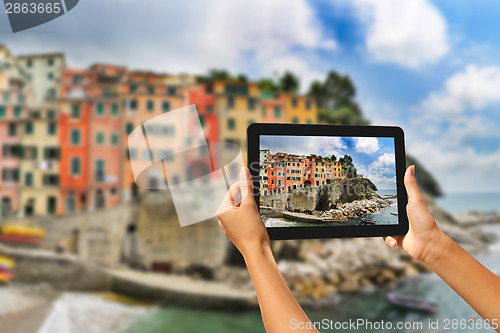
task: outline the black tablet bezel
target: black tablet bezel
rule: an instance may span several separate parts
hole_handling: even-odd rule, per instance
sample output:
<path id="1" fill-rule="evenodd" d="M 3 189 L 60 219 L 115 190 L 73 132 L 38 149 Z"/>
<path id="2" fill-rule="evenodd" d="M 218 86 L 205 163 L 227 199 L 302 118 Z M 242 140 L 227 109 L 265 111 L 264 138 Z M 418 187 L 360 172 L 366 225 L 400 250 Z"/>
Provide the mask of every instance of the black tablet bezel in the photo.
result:
<path id="1" fill-rule="evenodd" d="M 316 136 L 369 137 L 392 137 L 395 141 L 396 171 L 398 210 L 399 223 L 395 225 L 338 226 L 284 227 L 270 227 L 266 228 L 271 239 L 279 240 L 290 239 L 308 239 L 354 237 L 373 237 L 403 235 L 407 233 L 409 225 L 406 212 L 407 200 L 406 190 L 404 186 L 404 175 L 406 167 L 404 139 L 404 132 L 400 127 L 380 126 L 357 126 L 335 125 L 283 124 L 253 123 L 247 127 L 247 159 L 254 186 L 254 195 L 257 205 L 260 205 L 259 177 L 260 163 L 259 159 L 260 141 L 260 135 Z"/>

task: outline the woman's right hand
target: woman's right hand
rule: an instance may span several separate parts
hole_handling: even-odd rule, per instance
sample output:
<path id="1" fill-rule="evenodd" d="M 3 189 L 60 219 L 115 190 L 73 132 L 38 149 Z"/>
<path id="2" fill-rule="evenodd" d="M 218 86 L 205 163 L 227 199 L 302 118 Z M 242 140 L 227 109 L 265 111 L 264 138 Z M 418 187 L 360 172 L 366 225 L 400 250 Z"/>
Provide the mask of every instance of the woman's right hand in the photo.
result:
<path id="1" fill-rule="evenodd" d="M 391 247 L 399 246 L 412 257 L 426 264 L 432 269 L 439 260 L 440 254 L 446 246 L 448 237 L 440 230 L 430 212 L 428 207 L 421 194 L 414 176 L 415 166 L 410 166 L 406 171 L 404 181 L 408 196 L 407 214 L 409 219 L 409 229 L 406 235 L 402 236 L 389 236 L 385 237 L 385 242 Z"/>

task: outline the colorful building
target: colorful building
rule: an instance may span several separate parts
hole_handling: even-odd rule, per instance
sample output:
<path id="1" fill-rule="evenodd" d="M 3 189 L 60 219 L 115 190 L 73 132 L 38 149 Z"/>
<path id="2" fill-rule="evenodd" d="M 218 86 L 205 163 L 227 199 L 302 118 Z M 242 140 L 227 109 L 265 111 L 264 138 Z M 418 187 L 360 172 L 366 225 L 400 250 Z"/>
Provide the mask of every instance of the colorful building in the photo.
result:
<path id="1" fill-rule="evenodd" d="M 283 94 L 284 103 L 287 122 L 298 124 L 312 124 L 317 123 L 317 108 L 312 97 L 295 95 L 293 94 Z"/>
<path id="2" fill-rule="evenodd" d="M 26 101 L 31 97 L 28 82 L 29 78 L 26 72 L 19 67 L 15 58 L 5 46 L 0 45 L 0 138 L 2 153 L 0 160 L 0 216 L 8 216 L 15 213 L 19 210 L 19 187 L 20 175 L 19 171 L 21 152 L 21 119 L 26 115 Z"/>
<path id="3" fill-rule="evenodd" d="M 261 122 L 268 123 L 286 123 L 287 119 L 285 111 L 285 99 L 283 94 L 263 92 L 260 97 L 261 111 L 262 115 Z"/>
<path id="4" fill-rule="evenodd" d="M 60 213 L 72 213 L 83 210 L 87 208 L 87 196 L 89 176 L 88 174 L 89 156 L 89 130 L 90 124 L 89 117 L 91 112 L 93 92 L 94 72 L 89 70 L 71 69 L 66 69 L 63 74 L 60 94 L 58 102 L 59 108 L 59 142 L 61 151 L 60 166 L 60 197 L 62 203 L 59 210 Z"/>
<path id="5" fill-rule="evenodd" d="M 128 149 L 128 135 L 136 128 L 140 126 L 147 121 L 170 111 L 177 109 L 185 105 L 185 96 L 184 89 L 177 84 L 165 85 L 166 75 L 158 74 L 147 72 L 129 72 L 126 80 L 121 85 L 121 91 L 123 111 L 122 113 L 123 121 L 121 132 L 122 133 L 123 155 L 125 158 L 123 164 L 123 173 L 122 186 L 123 200 L 126 201 L 138 195 L 141 190 L 136 184 L 132 170 L 131 162 L 145 159 L 149 161 L 149 156 L 145 156 L 145 152 L 134 152 L 130 157 Z M 174 135 L 182 135 L 173 129 L 167 129 L 164 135 L 166 140 L 172 140 Z M 167 156 L 170 152 L 163 152 Z"/>
<path id="6" fill-rule="evenodd" d="M 219 118 L 219 130 L 220 141 L 234 143 L 240 146 L 245 162 L 247 153 L 246 144 L 246 129 L 249 124 L 256 122 L 260 122 L 262 118 L 260 103 L 260 92 L 256 83 L 251 83 L 239 81 L 215 81 L 214 87 L 216 102 L 216 111 Z"/>
<path id="7" fill-rule="evenodd" d="M 63 71 L 65 67 L 65 58 L 62 53 L 44 54 L 26 55 L 17 57 L 18 64 L 29 76 L 32 95 L 28 103 L 28 108 L 21 126 L 22 138 L 21 142 L 22 152 L 20 167 L 20 191 L 19 195 L 21 215 L 49 215 L 58 213 L 60 204 L 59 175 L 59 165 L 60 153 L 58 133 L 58 111 L 57 100 Z"/>

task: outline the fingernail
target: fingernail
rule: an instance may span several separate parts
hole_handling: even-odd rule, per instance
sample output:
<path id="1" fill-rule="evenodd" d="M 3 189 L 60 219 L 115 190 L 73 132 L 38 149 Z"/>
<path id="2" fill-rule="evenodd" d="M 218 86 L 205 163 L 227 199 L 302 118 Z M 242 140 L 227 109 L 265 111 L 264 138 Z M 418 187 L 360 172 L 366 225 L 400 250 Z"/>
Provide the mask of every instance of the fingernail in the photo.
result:
<path id="1" fill-rule="evenodd" d="M 414 176 L 415 169 L 415 165 L 412 165 L 410 171 L 412 176 Z"/>
<path id="2" fill-rule="evenodd" d="M 396 240 L 393 239 L 389 241 L 390 248 L 391 247 L 395 247 L 397 244 Z"/>

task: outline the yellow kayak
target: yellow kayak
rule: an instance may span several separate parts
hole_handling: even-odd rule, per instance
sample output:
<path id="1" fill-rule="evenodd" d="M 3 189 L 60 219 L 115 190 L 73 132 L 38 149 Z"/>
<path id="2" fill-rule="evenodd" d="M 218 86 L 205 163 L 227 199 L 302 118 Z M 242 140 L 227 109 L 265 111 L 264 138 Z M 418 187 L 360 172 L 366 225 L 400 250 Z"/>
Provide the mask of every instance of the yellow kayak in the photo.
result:
<path id="1" fill-rule="evenodd" d="M 0 256 L 0 264 L 1 266 L 5 266 L 9 268 L 13 268 L 15 265 L 15 264 L 11 259 L 4 257 Z"/>
<path id="2" fill-rule="evenodd" d="M 30 237 L 45 238 L 45 232 L 43 229 L 35 227 L 22 226 L 12 225 L 7 225 L 2 227 L 1 228 L 1 234 L 5 235 L 18 236 L 25 236 Z"/>

